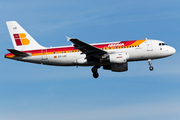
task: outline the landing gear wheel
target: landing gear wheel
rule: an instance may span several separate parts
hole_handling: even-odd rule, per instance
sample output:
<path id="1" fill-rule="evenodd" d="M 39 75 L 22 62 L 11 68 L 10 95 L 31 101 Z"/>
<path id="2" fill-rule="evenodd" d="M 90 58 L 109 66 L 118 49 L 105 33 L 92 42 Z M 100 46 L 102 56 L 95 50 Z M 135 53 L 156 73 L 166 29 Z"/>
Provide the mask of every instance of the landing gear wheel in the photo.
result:
<path id="1" fill-rule="evenodd" d="M 151 66 L 149 68 L 150 71 L 153 71 L 154 68 Z"/>
<path id="2" fill-rule="evenodd" d="M 94 73 L 97 73 L 97 67 L 94 67 L 90 70 Z"/>
<path id="3" fill-rule="evenodd" d="M 94 72 L 93 75 L 94 78 L 98 78 L 99 76 L 100 75 L 96 72 Z"/>
<path id="4" fill-rule="evenodd" d="M 151 71 L 153 71 L 154 67 L 153 69 L 153 66 L 150 66 L 152 65 L 151 60 L 152 59 L 148 59 L 149 67 L 150 65 L 149 69 Z"/>
<path id="5" fill-rule="evenodd" d="M 91 70 L 93 74 L 94 79 L 95 78 L 98 78 L 99 76 L 98 72 L 98 68 L 100 68 L 100 66 L 94 66 Z"/>

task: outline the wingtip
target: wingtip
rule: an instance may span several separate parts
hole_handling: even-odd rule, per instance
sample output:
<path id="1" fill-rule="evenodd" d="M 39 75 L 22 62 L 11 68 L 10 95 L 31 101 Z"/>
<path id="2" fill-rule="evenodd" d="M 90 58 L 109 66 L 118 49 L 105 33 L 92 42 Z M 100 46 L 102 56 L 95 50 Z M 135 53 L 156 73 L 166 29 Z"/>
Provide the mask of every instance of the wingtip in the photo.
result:
<path id="1" fill-rule="evenodd" d="M 66 36 L 68 42 L 69 41 L 70 41 L 71 38 Z"/>

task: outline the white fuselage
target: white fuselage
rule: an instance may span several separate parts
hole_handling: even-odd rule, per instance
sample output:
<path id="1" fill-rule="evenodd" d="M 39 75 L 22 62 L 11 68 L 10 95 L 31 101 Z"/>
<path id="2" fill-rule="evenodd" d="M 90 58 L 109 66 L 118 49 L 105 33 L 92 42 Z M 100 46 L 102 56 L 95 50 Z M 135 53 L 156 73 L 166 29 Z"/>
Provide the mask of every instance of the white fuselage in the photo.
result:
<path id="1" fill-rule="evenodd" d="M 175 49 L 173 47 L 163 44 L 165 45 L 160 45 L 161 43 L 165 43 L 164 42 L 157 40 L 147 40 L 144 42 L 137 47 L 125 48 L 121 49 L 114 47 L 114 49 L 105 50 L 108 54 L 121 53 L 127 53 L 128 56 L 127 61 L 138 61 L 152 59 L 156 59 L 166 57 L 174 54 L 175 53 Z M 88 63 L 86 59 L 85 60 L 86 56 L 85 54 L 81 54 L 81 52 L 62 53 L 59 53 L 57 52 L 53 54 L 48 55 L 45 50 L 45 54 L 35 56 L 21 57 L 13 57 L 12 59 L 23 61 L 36 63 L 43 64 L 61 66 L 90 66 L 93 64 Z M 50 49 L 52 48 L 47 48 Z M 92 45 L 94 45 L 93 43 Z"/>

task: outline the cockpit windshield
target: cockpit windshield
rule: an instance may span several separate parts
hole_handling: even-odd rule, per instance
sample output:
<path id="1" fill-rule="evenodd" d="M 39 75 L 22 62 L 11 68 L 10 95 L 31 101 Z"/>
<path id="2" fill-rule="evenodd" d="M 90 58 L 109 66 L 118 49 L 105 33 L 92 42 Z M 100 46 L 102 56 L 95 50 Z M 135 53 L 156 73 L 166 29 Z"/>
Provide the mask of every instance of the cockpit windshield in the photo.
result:
<path id="1" fill-rule="evenodd" d="M 164 46 L 168 44 L 165 43 L 159 43 L 159 46 Z"/>

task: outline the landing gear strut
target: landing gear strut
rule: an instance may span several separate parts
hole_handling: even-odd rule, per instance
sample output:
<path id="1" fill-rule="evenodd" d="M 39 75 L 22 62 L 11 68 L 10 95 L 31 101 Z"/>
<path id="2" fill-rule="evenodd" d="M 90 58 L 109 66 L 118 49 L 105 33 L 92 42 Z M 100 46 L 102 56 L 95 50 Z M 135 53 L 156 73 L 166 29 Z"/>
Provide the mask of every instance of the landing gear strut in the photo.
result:
<path id="1" fill-rule="evenodd" d="M 98 71 L 97 73 L 98 69 L 99 68 L 101 68 L 99 66 L 95 66 L 90 70 L 93 72 L 93 76 L 94 78 L 98 78 L 99 76 Z"/>
<path id="2" fill-rule="evenodd" d="M 150 65 L 149 69 L 151 71 L 153 71 L 154 67 L 153 69 L 153 66 L 150 66 L 152 65 L 151 60 L 152 59 L 148 59 L 149 67 Z"/>

